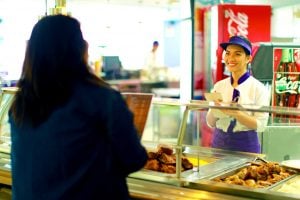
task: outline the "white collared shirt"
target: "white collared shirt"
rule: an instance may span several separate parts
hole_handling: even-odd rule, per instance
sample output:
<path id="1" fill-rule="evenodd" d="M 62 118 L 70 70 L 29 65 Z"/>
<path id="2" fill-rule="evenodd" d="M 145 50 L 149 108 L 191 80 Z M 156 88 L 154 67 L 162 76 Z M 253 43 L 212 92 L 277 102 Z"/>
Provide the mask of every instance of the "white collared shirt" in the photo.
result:
<path id="1" fill-rule="evenodd" d="M 246 80 L 235 88 L 240 91 L 240 96 L 238 102 L 239 105 L 244 106 L 250 105 L 253 106 L 270 106 L 270 93 L 266 87 L 262 83 L 253 77 L 251 76 Z M 222 94 L 223 102 L 228 103 L 232 102 L 232 97 L 234 88 L 231 84 L 230 76 L 227 78 L 217 82 L 214 86 L 212 92 L 218 92 Z M 226 132 L 229 126 L 231 121 L 233 118 L 229 116 L 223 117 L 214 116 L 213 112 L 209 108 L 206 119 L 207 119 L 207 124 L 211 127 L 216 127 Z M 269 113 L 257 112 L 246 112 L 250 115 L 255 116 L 257 123 L 257 132 L 263 132 L 267 124 L 268 120 Z M 234 132 L 251 130 L 253 130 L 243 125 L 237 121 L 237 122 L 233 130 Z"/>

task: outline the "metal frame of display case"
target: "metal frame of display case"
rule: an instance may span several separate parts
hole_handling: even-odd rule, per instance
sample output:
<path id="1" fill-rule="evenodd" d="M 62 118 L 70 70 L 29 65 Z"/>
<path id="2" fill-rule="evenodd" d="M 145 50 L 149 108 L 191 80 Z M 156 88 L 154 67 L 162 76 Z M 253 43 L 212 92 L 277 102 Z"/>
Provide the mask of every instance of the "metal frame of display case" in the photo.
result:
<path id="1" fill-rule="evenodd" d="M 186 131 L 187 124 L 189 111 L 196 109 L 204 109 L 208 107 L 203 104 L 206 101 L 199 101 L 200 103 L 191 104 L 189 103 L 181 103 L 176 100 L 167 99 L 166 101 L 153 101 L 153 104 L 159 105 L 178 106 L 184 106 L 183 118 L 182 118 L 179 129 L 178 138 L 176 145 L 174 146 L 175 150 L 176 160 L 176 178 L 181 178 L 181 169 L 182 161 L 181 163 L 182 153 L 182 147 L 183 141 Z"/>
<path id="2" fill-rule="evenodd" d="M 270 112 L 270 108 L 268 107 L 260 107 L 258 111 L 257 106 L 250 105 L 245 107 L 240 106 L 235 104 L 230 104 L 216 105 L 212 102 L 210 103 L 206 101 L 197 100 L 193 100 L 190 102 L 185 103 L 167 102 L 160 103 L 158 102 L 154 102 L 154 104 L 168 105 L 183 106 L 185 107 L 184 110 L 182 119 L 179 130 L 177 144 L 175 147 L 176 161 L 176 176 L 177 178 L 181 178 L 181 167 L 182 147 L 184 136 L 185 136 L 189 112 L 193 110 L 201 110 L 209 108 L 224 109 L 230 109 L 247 111 L 266 112 Z M 299 114 L 297 110 L 292 110 L 291 108 L 291 113 L 294 114 Z M 258 156 L 260 156 L 257 154 L 252 154 Z"/>
<path id="3" fill-rule="evenodd" d="M 159 174 L 155 175 L 148 173 L 141 172 L 141 171 L 131 174 L 131 177 L 140 178 L 145 178 L 151 180 L 182 186 L 187 184 L 186 181 L 187 181 L 186 176 L 182 176 L 182 173 L 186 173 L 181 171 L 182 162 L 183 147 L 183 143 L 186 132 L 187 122 L 188 122 L 189 112 L 195 110 L 205 110 L 209 108 L 232 109 L 244 109 L 238 106 L 234 107 L 234 106 L 227 107 L 215 105 L 211 105 L 206 101 L 201 101 L 181 102 L 176 99 L 159 99 L 161 98 L 155 99 L 152 100 L 152 104 L 158 106 L 179 106 L 183 107 L 182 119 L 179 127 L 177 140 L 173 147 L 175 149 L 176 163 L 176 172 L 175 176 L 171 176 L 167 178 L 163 177 L 159 177 Z M 251 153 L 241 152 L 236 153 L 234 152 L 223 150 L 219 150 L 215 149 L 212 154 L 236 156 L 237 159 L 241 159 L 241 157 L 247 157 L 248 161 L 254 160 L 258 157 L 264 157 L 264 155 Z M 210 148 L 202 148 L 198 147 L 198 154 L 207 154 Z M 206 170 L 211 174 L 215 173 L 217 172 Z M 188 147 L 184 149 L 192 149 L 194 148 Z M 201 170 L 198 165 L 197 171 Z M 154 141 L 154 145 L 156 144 Z M 255 110 L 254 108 L 251 109 Z"/>
<path id="4" fill-rule="evenodd" d="M 0 130 L 1 130 L 3 122 L 4 119 L 7 114 L 13 98 L 14 96 L 14 95 L 18 89 L 15 87 L 9 87 L 5 88 L 0 89 L 2 90 L 0 96 L 0 103 L 1 107 L 0 114 Z M 5 95 L 7 95 L 8 93 L 9 95 L 8 99 L 5 100 L 4 104 L 1 104 L 4 102 L 2 102 Z"/>
<path id="5" fill-rule="evenodd" d="M 0 113 L 0 134 L 1 140 L 3 140 L 2 131 L 3 126 L 5 118 L 7 114 L 13 98 L 15 93 L 18 89 L 15 87 L 3 87 L 2 89 L 1 87 L 0 100 L 0 106 L 1 104 Z M 6 165 L 10 164 L 10 157 L 9 155 L 10 151 L 10 147 L 8 146 L 2 147 L 1 145 L 0 160 L 0 182 L 1 184 L 10 185 L 12 184 L 11 177 L 10 168 Z M 5 97 L 6 95 L 10 95 L 6 98 Z"/>

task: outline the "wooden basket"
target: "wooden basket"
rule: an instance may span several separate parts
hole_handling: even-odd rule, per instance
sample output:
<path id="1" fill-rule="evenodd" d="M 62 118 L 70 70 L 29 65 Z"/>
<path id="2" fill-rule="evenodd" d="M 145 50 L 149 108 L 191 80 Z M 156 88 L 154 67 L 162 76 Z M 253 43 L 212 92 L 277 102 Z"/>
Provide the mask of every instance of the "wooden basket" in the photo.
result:
<path id="1" fill-rule="evenodd" d="M 129 109 L 130 109 L 134 116 L 134 123 L 138 133 L 140 137 L 142 137 L 145 126 L 147 119 L 147 118 L 151 104 L 153 94 L 149 93 L 122 93 L 123 97 L 124 97 Z"/>

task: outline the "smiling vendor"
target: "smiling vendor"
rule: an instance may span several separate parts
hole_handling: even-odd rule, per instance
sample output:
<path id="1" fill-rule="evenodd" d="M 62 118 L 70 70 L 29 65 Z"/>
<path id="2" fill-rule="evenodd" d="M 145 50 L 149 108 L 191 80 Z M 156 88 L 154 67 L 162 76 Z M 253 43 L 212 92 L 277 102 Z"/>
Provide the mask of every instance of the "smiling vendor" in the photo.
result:
<path id="1" fill-rule="evenodd" d="M 220 81 L 215 84 L 212 92 L 216 92 L 221 93 L 223 102 L 228 103 L 237 103 L 241 105 L 248 105 L 269 106 L 270 101 L 269 100 L 270 96 L 266 87 L 249 73 L 248 69 L 248 65 L 252 59 L 251 55 L 252 47 L 248 39 L 241 36 L 232 36 L 227 43 L 221 43 L 220 46 L 225 50 L 224 58 L 225 64 L 231 76 Z M 214 110 L 209 110 L 206 117 L 207 123 L 210 127 L 215 127 L 213 136 L 212 147 L 235 151 L 240 151 L 257 153 L 261 153 L 261 146 L 259 141 L 257 132 L 262 132 L 267 124 L 268 118 L 268 113 L 256 112 L 247 112 L 238 110 L 222 109 L 221 111 L 226 115 L 219 115 L 212 111 Z"/>

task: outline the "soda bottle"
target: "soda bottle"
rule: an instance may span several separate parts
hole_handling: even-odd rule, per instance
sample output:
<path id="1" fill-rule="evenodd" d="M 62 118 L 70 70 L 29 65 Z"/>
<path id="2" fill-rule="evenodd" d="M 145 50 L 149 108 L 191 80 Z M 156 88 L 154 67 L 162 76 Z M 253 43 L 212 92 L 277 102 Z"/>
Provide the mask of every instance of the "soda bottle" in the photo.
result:
<path id="1" fill-rule="evenodd" d="M 297 109 L 299 109 L 300 111 L 300 94 L 297 94 L 296 102 L 297 100 L 296 105 Z M 300 123 L 300 115 L 297 115 L 296 118 L 297 118 L 296 123 Z"/>
<path id="2" fill-rule="evenodd" d="M 290 58 L 289 53 L 289 49 L 287 48 L 283 48 L 280 62 L 275 73 L 275 89 L 274 93 L 275 97 L 275 106 L 278 106 L 283 107 L 287 105 L 288 99 L 285 92 L 286 90 L 286 70 L 288 70 L 288 65 Z M 278 118 L 277 122 L 284 122 L 285 115 L 281 114 L 274 114 L 275 118 Z"/>
<path id="3" fill-rule="evenodd" d="M 296 98 L 296 103 L 295 107 L 300 110 L 300 92 L 299 94 L 300 88 L 300 49 L 298 48 L 299 49 L 294 49 L 294 55 L 295 67 L 294 71 L 297 83 L 298 83 L 297 86 L 296 93 L 297 91 Z M 295 118 L 296 118 L 295 122 L 298 123 L 300 123 L 300 115 L 296 115 Z"/>
<path id="4" fill-rule="evenodd" d="M 294 60 L 294 56 L 293 49 L 289 49 L 289 54 L 290 56 L 288 65 L 288 69 L 287 80 L 291 88 L 289 90 L 289 95 L 287 105 L 289 107 L 296 107 L 296 98 L 298 89 L 299 88 L 295 87 L 297 82 L 296 82 L 298 78 L 297 75 L 297 70 L 296 65 Z"/>
<path id="5" fill-rule="evenodd" d="M 289 88 L 289 92 L 288 107 L 293 107 L 293 108 L 297 107 L 297 103 L 298 83 L 298 75 L 296 63 L 294 57 L 294 49 L 290 49 L 290 61 L 288 65 L 289 66 L 288 69 L 287 79 Z M 298 118 L 294 115 L 290 115 L 289 118 L 290 118 L 290 122 L 296 122 L 296 120 L 294 119 Z"/>
<path id="6" fill-rule="evenodd" d="M 277 71 L 275 77 L 276 75 L 275 88 L 276 88 L 275 91 L 275 105 L 278 106 L 283 106 L 283 95 L 279 92 L 281 91 L 281 87 L 277 84 L 280 84 L 278 83 L 283 76 L 284 70 L 284 64 L 282 64 L 278 66 Z"/>

